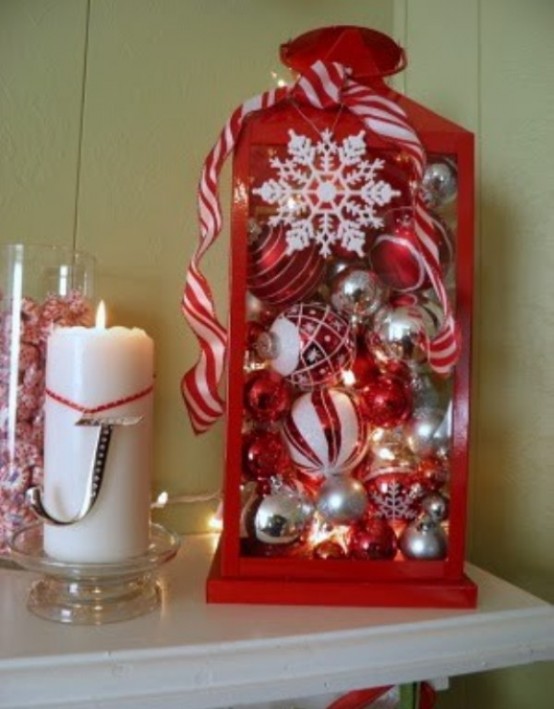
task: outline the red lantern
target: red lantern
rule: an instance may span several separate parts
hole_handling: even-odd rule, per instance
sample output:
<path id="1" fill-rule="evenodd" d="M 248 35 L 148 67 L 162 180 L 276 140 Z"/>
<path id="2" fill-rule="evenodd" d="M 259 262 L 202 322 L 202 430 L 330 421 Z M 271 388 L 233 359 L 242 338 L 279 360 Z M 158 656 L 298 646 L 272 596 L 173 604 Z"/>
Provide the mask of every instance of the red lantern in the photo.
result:
<path id="1" fill-rule="evenodd" d="M 470 607 L 476 604 L 476 587 L 464 574 L 465 513 L 467 482 L 467 437 L 472 267 L 473 191 L 473 135 L 388 88 L 383 79 L 403 67 L 405 55 L 395 42 L 378 32 L 354 27 L 331 27 L 304 35 L 282 47 L 282 59 L 301 76 L 292 88 L 277 89 L 241 107 L 230 120 L 223 144 L 208 158 L 202 201 L 208 240 L 215 237 L 209 226 L 220 224 L 212 184 L 225 150 L 233 152 L 230 326 L 227 341 L 217 325 L 206 323 L 208 309 L 194 308 L 201 283 L 194 260 L 185 307 L 204 344 L 215 357 L 204 364 L 207 373 L 223 370 L 219 351 L 227 344 L 227 409 L 224 532 L 208 584 L 208 601 L 229 602 Z M 240 543 L 241 487 L 259 473 L 244 469 L 241 440 L 252 428 L 274 432 L 284 427 L 292 458 L 285 475 L 299 483 L 309 476 L 304 495 L 315 508 L 313 524 L 296 549 L 267 539 L 263 552 L 256 545 Z M 438 492 L 450 501 L 446 558 L 415 559 L 393 554 L 382 519 L 374 528 L 354 514 L 325 519 L 317 505 L 323 484 L 340 491 L 360 472 L 351 470 L 365 449 L 364 440 L 371 447 L 366 467 L 385 470 L 398 454 L 410 457 L 411 473 L 399 476 L 385 491 L 364 480 L 374 510 L 382 495 L 405 494 L 401 508 L 384 505 L 394 523 L 405 524 L 419 515 L 424 492 Z M 330 281 L 346 263 L 359 264 L 386 283 L 379 314 L 364 309 L 361 299 L 367 296 L 353 277 L 341 283 L 350 313 L 363 313 L 346 324 L 353 332 L 345 352 L 337 352 L 326 324 L 334 317 Z M 420 373 L 431 370 L 444 382 L 440 395 L 452 402 L 440 431 L 446 442 L 432 454 L 414 445 L 414 428 L 422 413 L 412 408 Z M 417 357 L 396 357 L 388 342 L 373 346 L 382 314 L 400 308 L 397 296 L 415 300 L 402 307 L 431 302 L 440 314 L 431 327 L 413 328 L 406 343 L 392 321 L 387 335 L 398 351 L 417 351 Z M 219 391 L 212 380 L 206 401 L 199 401 L 196 380 L 185 378 L 185 392 L 197 430 L 204 430 L 220 413 Z M 256 361 L 245 349 L 256 329 L 246 321 L 257 320 L 282 349 Z M 387 213 L 404 209 L 410 222 L 387 231 Z M 298 325 L 291 320 L 309 304 L 322 314 Z M 336 405 L 343 396 L 362 414 L 354 436 L 350 408 Z M 313 370 L 318 375 L 307 382 L 296 376 Z M 318 360 L 329 364 L 331 374 L 316 369 Z M 264 462 L 256 438 L 255 462 Z M 394 440 L 396 445 L 378 445 L 379 438 Z M 444 263 L 451 265 L 445 285 Z M 274 381 L 272 367 L 284 376 Z M 346 455 L 348 465 L 334 464 Z M 352 501 L 343 495 L 343 507 Z"/>

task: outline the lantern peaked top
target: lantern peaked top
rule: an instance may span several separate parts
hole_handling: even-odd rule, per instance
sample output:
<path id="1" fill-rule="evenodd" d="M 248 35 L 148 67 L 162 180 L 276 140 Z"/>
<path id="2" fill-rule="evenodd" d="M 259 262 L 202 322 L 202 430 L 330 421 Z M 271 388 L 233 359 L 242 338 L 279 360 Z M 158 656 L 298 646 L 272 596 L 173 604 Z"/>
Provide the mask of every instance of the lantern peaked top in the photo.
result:
<path id="1" fill-rule="evenodd" d="M 280 58 L 284 64 L 302 75 L 318 60 L 338 63 L 348 67 L 351 71 L 351 77 L 361 83 L 377 86 L 383 84 L 382 79 L 401 71 L 406 67 L 407 62 L 404 50 L 387 35 L 372 29 L 348 25 L 321 28 L 306 33 L 280 46 Z"/>

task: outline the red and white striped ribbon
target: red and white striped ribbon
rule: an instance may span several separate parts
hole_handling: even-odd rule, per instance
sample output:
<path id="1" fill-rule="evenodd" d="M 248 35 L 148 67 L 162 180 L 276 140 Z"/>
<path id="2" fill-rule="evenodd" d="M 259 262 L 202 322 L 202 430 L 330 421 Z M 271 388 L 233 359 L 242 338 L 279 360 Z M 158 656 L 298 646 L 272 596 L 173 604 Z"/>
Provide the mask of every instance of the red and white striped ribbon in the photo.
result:
<path id="1" fill-rule="evenodd" d="M 205 160 L 199 186 L 198 202 L 200 225 L 200 240 L 187 272 L 181 306 L 184 317 L 197 337 L 201 350 L 199 360 L 183 377 L 181 387 L 194 432 L 205 432 L 224 412 L 224 402 L 217 389 L 223 372 L 226 348 L 226 331 L 216 316 L 213 296 L 208 282 L 199 269 L 200 261 L 221 231 L 222 219 L 218 195 L 218 178 L 224 162 L 236 144 L 245 117 L 253 111 L 270 107 L 282 100 L 291 98 L 322 109 L 341 104 L 360 118 L 365 127 L 385 141 L 408 154 L 412 161 L 417 181 L 422 181 L 426 157 L 422 144 L 403 110 L 395 103 L 375 91 L 348 78 L 349 70 L 341 64 L 318 61 L 291 88 L 285 87 L 266 92 L 247 101 L 236 109 L 225 125 L 215 145 Z M 443 324 L 437 335 L 426 343 L 430 366 L 442 375 L 450 372 L 459 354 L 459 337 L 441 275 L 438 250 L 433 237 L 434 228 L 421 194 L 417 193 L 414 206 L 415 228 L 425 268 L 444 313 Z"/>

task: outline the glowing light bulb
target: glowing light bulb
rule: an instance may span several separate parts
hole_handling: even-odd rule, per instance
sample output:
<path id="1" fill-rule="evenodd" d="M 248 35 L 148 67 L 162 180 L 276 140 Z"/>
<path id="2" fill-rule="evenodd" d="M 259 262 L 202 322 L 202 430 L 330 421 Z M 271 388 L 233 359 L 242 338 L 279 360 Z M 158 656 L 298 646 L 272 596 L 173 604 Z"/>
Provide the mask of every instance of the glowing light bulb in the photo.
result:
<path id="1" fill-rule="evenodd" d="M 223 528 L 223 523 L 220 517 L 215 513 L 210 517 L 208 521 L 208 525 L 209 529 L 215 532 L 221 532 Z"/>
<path id="2" fill-rule="evenodd" d="M 158 495 L 157 502 L 159 505 L 164 506 L 167 504 L 169 497 L 167 491 L 163 491 Z"/>
<path id="3" fill-rule="evenodd" d="M 281 88 L 287 86 L 287 82 L 279 76 L 276 72 L 272 71 L 271 74 L 272 79 L 273 79 L 279 88 Z"/>
<path id="4" fill-rule="evenodd" d="M 342 373 L 342 379 L 345 386 L 350 387 L 354 385 L 356 380 L 354 373 L 352 370 L 343 370 Z"/>

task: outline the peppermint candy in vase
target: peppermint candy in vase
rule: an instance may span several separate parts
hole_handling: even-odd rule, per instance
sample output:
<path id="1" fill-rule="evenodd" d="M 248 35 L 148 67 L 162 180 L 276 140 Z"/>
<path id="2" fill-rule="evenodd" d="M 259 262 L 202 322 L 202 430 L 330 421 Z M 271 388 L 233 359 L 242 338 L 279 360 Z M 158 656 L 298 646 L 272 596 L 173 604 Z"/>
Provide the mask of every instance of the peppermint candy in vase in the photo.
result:
<path id="1" fill-rule="evenodd" d="M 296 304 L 283 312 L 273 323 L 268 331 L 258 339 L 258 350 L 261 356 L 267 358 L 270 367 L 293 385 L 303 390 L 310 390 L 325 386 L 331 386 L 341 381 L 343 371 L 350 368 L 355 355 L 355 339 L 350 324 L 336 313 L 327 305 L 317 302 Z"/>
<path id="2" fill-rule="evenodd" d="M 290 252 L 287 243 L 285 226 L 281 225 L 275 226 L 251 224 L 249 230 L 249 238 L 247 272 L 247 286 L 251 293 L 263 302 L 272 306 L 284 307 L 307 298 L 316 291 L 323 277 L 325 269 L 325 261 L 314 241 L 301 250 Z"/>
<path id="3" fill-rule="evenodd" d="M 328 476 L 347 471 L 357 465 L 363 457 L 367 446 L 367 425 L 362 415 L 356 397 L 342 390 L 331 388 L 304 393 L 294 401 L 290 413 L 283 422 L 282 433 L 292 460 L 305 474 L 316 476 Z"/>

